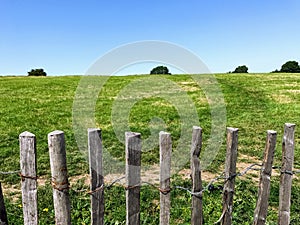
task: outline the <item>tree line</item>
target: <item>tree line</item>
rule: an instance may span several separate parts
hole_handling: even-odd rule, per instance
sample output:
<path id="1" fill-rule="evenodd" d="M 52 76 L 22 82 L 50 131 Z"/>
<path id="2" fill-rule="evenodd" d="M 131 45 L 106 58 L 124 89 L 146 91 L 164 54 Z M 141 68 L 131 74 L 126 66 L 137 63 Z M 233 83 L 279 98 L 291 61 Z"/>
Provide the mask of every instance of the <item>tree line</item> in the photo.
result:
<path id="1" fill-rule="evenodd" d="M 282 65 L 280 70 L 276 69 L 277 70 L 270 72 L 273 73 L 300 73 L 300 67 L 298 62 L 296 61 L 288 61 Z M 248 73 L 248 67 L 245 65 L 241 66 L 239 66 L 232 72 L 228 72 L 231 73 Z"/>
<path id="2" fill-rule="evenodd" d="M 300 67 L 298 62 L 296 61 L 288 61 L 282 65 L 280 70 L 276 69 L 275 71 L 272 71 L 272 73 L 300 73 Z M 150 74 L 164 74 L 171 75 L 168 68 L 165 66 L 157 66 L 150 71 Z M 45 69 L 32 69 L 32 70 L 28 72 L 28 76 L 47 76 L 47 73 L 43 70 Z M 231 72 L 231 71 L 228 73 L 248 73 L 248 67 L 245 65 L 241 65 L 243 66 L 238 66 L 235 70 Z"/>
<path id="3" fill-rule="evenodd" d="M 298 62 L 296 61 L 288 61 L 282 65 L 280 70 L 276 69 L 277 70 L 270 72 L 273 73 L 300 73 L 300 67 Z M 171 74 L 166 66 L 157 66 L 150 71 L 150 74 Z M 248 73 L 248 68 L 246 65 L 242 65 L 235 68 L 235 70 L 231 72 L 231 71 L 228 73 Z"/>

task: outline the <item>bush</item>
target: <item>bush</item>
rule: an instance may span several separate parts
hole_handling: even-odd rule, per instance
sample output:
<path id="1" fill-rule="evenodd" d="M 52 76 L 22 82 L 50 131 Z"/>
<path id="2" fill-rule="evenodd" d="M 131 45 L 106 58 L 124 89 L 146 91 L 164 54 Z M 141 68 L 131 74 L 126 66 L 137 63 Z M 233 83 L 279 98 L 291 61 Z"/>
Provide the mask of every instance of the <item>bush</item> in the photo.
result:
<path id="1" fill-rule="evenodd" d="M 169 73 L 169 69 L 165 66 L 158 66 L 154 68 L 153 68 L 150 73 L 151 74 L 167 74 L 171 75 L 171 73 Z"/>
<path id="2" fill-rule="evenodd" d="M 290 61 L 286 62 L 286 63 L 282 65 L 280 72 L 289 73 L 300 73 L 300 67 L 298 62 L 294 61 Z"/>
<path id="3" fill-rule="evenodd" d="M 271 72 L 272 73 L 280 73 L 280 72 L 277 68 L 276 70 Z"/>
<path id="4" fill-rule="evenodd" d="M 231 73 L 248 73 L 248 67 L 244 65 L 243 66 L 239 66 Z"/>
<path id="5" fill-rule="evenodd" d="M 46 72 L 42 69 L 32 69 L 29 73 L 28 71 L 28 76 L 47 76 Z"/>

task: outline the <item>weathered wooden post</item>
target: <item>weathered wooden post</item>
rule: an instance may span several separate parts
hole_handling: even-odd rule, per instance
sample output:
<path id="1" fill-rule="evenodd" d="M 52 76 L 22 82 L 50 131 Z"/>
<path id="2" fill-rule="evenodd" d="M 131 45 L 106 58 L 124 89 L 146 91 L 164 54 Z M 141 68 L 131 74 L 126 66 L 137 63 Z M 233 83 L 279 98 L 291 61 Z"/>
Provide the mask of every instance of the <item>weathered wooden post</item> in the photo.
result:
<path id="1" fill-rule="evenodd" d="M 202 146 L 202 128 L 195 126 L 194 125 L 192 134 L 191 153 L 191 168 L 192 188 L 192 192 L 195 193 L 200 193 L 202 190 L 201 169 L 200 164 L 200 160 L 199 158 Z M 191 224 L 194 225 L 202 225 L 203 221 L 203 211 L 202 194 L 198 194 L 200 195 L 193 195 L 192 198 L 192 209 Z"/>
<path id="2" fill-rule="evenodd" d="M 19 135 L 20 151 L 20 157 L 21 177 L 22 199 L 23 212 L 24 218 L 24 225 L 33 225 L 38 224 L 38 207 L 37 202 L 38 204 L 37 195 L 37 176 L 36 172 L 37 168 L 36 161 L 37 163 L 36 156 L 36 139 L 35 135 L 29 132 L 24 132 Z"/>
<path id="3" fill-rule="evenodd" d="M 293 173 L 294 151 L 295 143 L 294 138 L 295 128 L 295 124 L 286 123 L 284 127 L 284 133 L 282 145 L 282 162 L 280 182 L 279 199 L 279 212 L 278 225 L 290 225 L 290 211 L 291 197 L 292 179 Z"/>
<path id="4" fill-rule="evenodd" d="M 236 128 L 227 128 L 227 149 L 226 153 L 225 172 L 225 176 L 227 180 L 224 185 L 223 192 L 223 211 L 221 223 L 223 225 L 231 225 L 232 221 L 233 203 L 234 190 L 235 186 L 236 166 L 238 147 L 238 129 Z"/>
<path id="5" fill-rule="evenodd" d="M 268 130 L 267 133 L 266 147 L 265 148 L 263 163 L 261 171 L 259 184 L 258 197 L 254 214 L 254 220 L 253 225 L 264 225 L 266 221 L 268 207 L 268 203 L 270 191 L 270 180 L 272 171 L 272 167 L 274 155 L 274 153 L 276 145 L 276 139 L 277 135 L 276 131 Z"/>
<path id="6" fill-rule="evenodd" d="M 126 161 L 126 218 L 126 225 L 140 225 L 140 191 L 141 179 L 140 175 L 141 171 L 141 133 L 127 132 L 125 133 Z"/>
<path id="7" fill-rule="evenodd" d="M 48 134 L 48 143 L 50 158 L 50 162 L 52 178 L 53 195 L 55 215 L 55 219 L 56 225 L 70 225 L 71 223 L 70 209 L 69 190 L 68 173 L 67 168 L 65 143 L 64 132 L 60 131 L 54 131 Z"/>
<path id="8" fill-rule="evenodd" d="M 90 128 L 92 129 L 88 129 L 88 140 L 89 160 L 89 164 L 91 180 L 90 192 L 91 194 L 91 209 L 92 225 L 104 225 L 104 183 L 103 170 L 102 147 L 102 137 L 100 129 L 94 129 Z"/>
<path id="9" fill-rule="evenodd" d="M 160 157 L 160 225 L 168 225 L 170 221 L 170 186 L 171 166 L 171 159 L 172 145 L 171 134 L 166 132 L 161 131 L 159 134 Z"/>
<path id="10" fill-rule="evenodd" d="M 0 185 L 0 224 L 2 225 L 6 225 L 8 224 L 7 215 L 6 208 L 4 203 L 4 199 L 2 189 L 1 182 Z"/>

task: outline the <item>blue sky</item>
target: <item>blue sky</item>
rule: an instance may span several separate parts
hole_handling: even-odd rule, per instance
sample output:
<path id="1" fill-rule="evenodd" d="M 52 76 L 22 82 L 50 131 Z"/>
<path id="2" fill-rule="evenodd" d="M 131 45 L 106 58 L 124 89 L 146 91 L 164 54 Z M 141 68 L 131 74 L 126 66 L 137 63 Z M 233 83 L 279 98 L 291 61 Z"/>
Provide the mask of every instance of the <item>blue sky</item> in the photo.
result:
<path id="1" fill-rule="evenodd" d="M 163 0 L 139 1 L 135 0 L 87 1 L 74 0 L 70 1 L 46 0 L 1 0 L 0 15 L 0 75 L 26 75 L 31 68 L 44 68 L 49 75 L 61 75 L 84 74 L 91 64 L 98 58 L 114 48 L 127 43 L 146 40 L 159 40 L 174 43 L 191 50 L 204 62 L 213 73 L 227 72 L 241 65 L 247 65 L 250 72 L 268 72 L 280 68 L 283 63 L 289 60 L 300 61 L 300 0 L 294 0 L 208 0 L 204 1 L 200 0 L 181 1 L 177 0 Z M 154 64 L 144 64 L 130 67 L 122 73 L 148 73 Z"/>

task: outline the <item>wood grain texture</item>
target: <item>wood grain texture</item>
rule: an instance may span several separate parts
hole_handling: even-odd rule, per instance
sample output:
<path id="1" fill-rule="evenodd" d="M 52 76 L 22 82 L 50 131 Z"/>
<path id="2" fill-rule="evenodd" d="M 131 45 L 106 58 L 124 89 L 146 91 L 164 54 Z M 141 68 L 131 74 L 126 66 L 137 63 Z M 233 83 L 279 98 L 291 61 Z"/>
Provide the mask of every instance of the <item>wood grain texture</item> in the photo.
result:
<path id="1" fill-rule="evenodd" d="M 294 154 L 295 142 L 294 138 L 295 130 L 295 124 L 286 123 L 284 127 L 284 134 L 282 144 L 282 158 L 281 175 L 280 179 L 279 202 L 279 208 L 278 225 L 290 225 L 290 215 L 291 197 L 291 193 L 293 173 L 292 174 L 294 159 Z"/>
<path id="2" fill-rule="evenodd" d="M 140 177 L 141 171 L 141 133 L 127 132 L 125 133 L 126 163 L 126 187 L 127 185 L 126 192 L 126 225 L 140 225 L 140 195 L 141 175 Z"/>
<path id="3" fill-rule="evenodd" d="M 66 154 L 64 133 L 61 131 L 54 131 L 48 134 L 48 143 L 50 158 L 50 162 L 52 178 L 53 193 L 53 197 L 55 214 L 55 219 L 56 225 L 71 225 L 71 210 L 69 196 L 69 187 L 67 166 L 66 159 Z"/>
<path id="4" fill-rule="evenodd" d="M 266 147 L 265 148 L 264 156 L 260 178 L 259 184 L 258 197 L 254 214 L 254 220 L 253 225 L 264 225 L 266 221 L 268 207 L 268 203 L 270 192 L 270 181 L 271 177 L 273 160 L 274 156 L 274 150 L 275 152 L 277 134 L 276 131 L 269 130 L 267 133 Z"/>
<path id="5" fill-rule="evenodd" d="M 171 134 L 166 132 L 161 131 L 159 134 L 160 157 L 160 191 L 161 189 L 160 198 L 160 225 L 169 225 L 170 221 L 170 188 L 171 165 L 171 159 L 172 145 Z"/>
<path id="6" fill-rule="evenodd" d="M 234 190 L 235 186 L 236 165 L 238 149 L 238 129 L 236 128 L 227 128 L 227 148 L 226 152 L 225 173 L 225 177 L 229 179 L 225 183 L 223 189 L 223 211 L 221 223 L 223 225 L 231 225 L 232 221 L 233 203 Z"/>
<path id="7" fill-rule="evenodd" d="M 88 139 L 89 161 L 89 165 L 91 180 L 90 191 L 91 189 L 91 217 L 92 225 L 103 225 L 104 223 L 104 179 L 103 174 L 102 141 L 101 129 L 94 129 L 90 128 L 92 129 L 88 129 Z"/>
<path id="8" fill-rule="evenodd" d="M 36 143 L 36 139 L 35 135 L 29 132 L 24 132 L 19 135 L 20 151 L 20 158 L 21 176 L 22 200 L 24 223 L 26 225 L 33 225 L 38 224 L 38 211 L 37 180 L 37 173 L 36 175 L 37 166 Z"/>
<path id="9" fill-rule="evenodd" d="M 192 188 L 192 192 L 195 193 L 200 192 L 202 189 L 201 171 L 200 162 L 199 156 L 200 156 L 202 145 L 202 128 L 194 126 L 193 129 L 192 133 L 191 154 L 191 168 Z M 193 195 L 192 198 L 192 207 L 191 224 L 194 225 L 202 225 L 203 223 L 203 211 L 202 194 L 197 196 Z"/>

